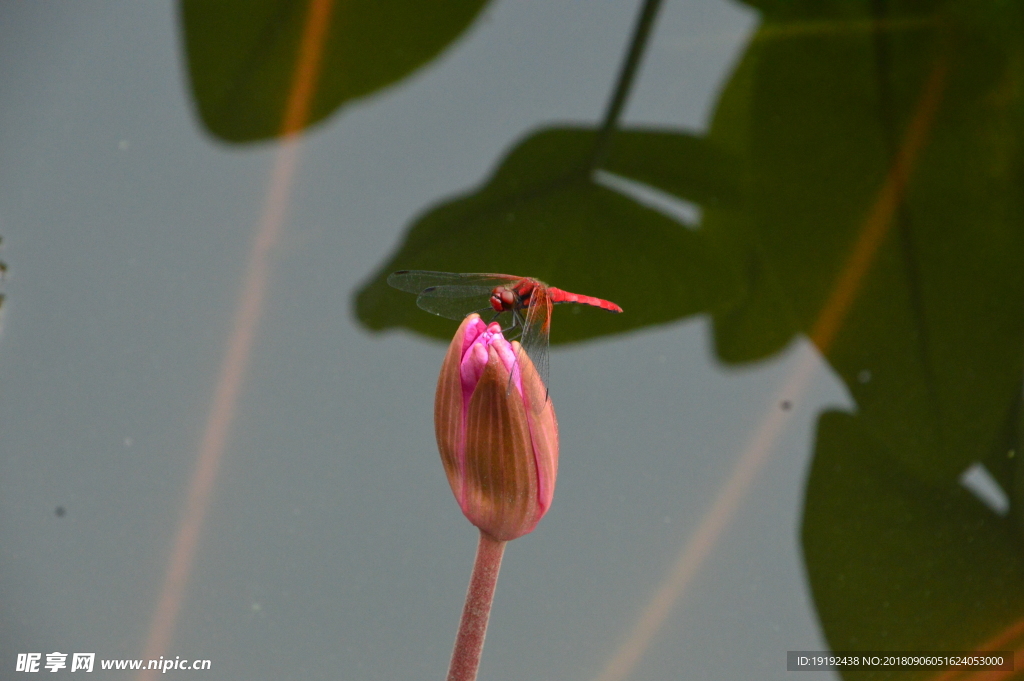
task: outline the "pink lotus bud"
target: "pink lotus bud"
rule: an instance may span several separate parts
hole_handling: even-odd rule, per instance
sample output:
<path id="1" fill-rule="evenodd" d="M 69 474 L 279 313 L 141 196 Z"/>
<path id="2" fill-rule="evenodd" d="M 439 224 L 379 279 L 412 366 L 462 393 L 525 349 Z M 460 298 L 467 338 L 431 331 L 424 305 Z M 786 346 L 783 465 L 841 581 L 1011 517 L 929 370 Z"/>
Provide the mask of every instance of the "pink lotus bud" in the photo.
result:
<path id="1" fill-rule="evenodd" d="M 441 369 L 435 401 L 435 430 L 442 461 L 452 489 L 466 517 L 481 530 L 497 540 L 507 541 L 531 532 L 551 505 L 557 472 L 558 440 L 556 416 L 545 387 L 526 353 L 519 351 L 519 343 L 505 341 L 498 323 L 485 324 L 477 314 L 467 316 L 453 338 Z"/>

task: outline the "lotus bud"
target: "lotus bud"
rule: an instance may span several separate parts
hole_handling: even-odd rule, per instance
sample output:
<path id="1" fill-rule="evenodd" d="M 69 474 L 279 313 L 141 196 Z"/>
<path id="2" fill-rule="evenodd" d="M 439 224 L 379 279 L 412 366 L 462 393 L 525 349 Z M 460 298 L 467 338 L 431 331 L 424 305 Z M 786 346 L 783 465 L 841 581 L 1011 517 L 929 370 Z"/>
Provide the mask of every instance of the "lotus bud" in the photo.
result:
<path id="1" fill-rule="evenodd" d="M 441 369 L 435 401 L 435 430 L 442 461 L 452 490 L 465 516 L 475 525 L 494 539 L 507 541 L 531 532 L 549 508 L 555 487 L 558 455 L 558 438 L 556 417 L 545 387 L 527 354 L 520 351 L 519 343 L 506 341 L 497 323 L 487 324 L 475 313 L 465 318 L 452 341 Z"/>

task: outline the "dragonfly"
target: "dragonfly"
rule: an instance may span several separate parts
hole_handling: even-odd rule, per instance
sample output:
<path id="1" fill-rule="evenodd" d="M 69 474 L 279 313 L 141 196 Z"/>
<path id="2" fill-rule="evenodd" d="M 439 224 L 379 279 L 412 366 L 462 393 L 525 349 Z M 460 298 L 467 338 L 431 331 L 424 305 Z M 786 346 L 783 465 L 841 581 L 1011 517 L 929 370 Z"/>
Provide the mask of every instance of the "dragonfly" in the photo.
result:
<path id="1" fill-rule="evenodd" d="M 417 306 L 433 314 L 459 321 L 471 313 L 491 313 L 491 321 L 500 320 L 504 332 L 510 332 L 513 339 L 518 334 L 522 350 L 530 357 L 544 385 L 548 387 L 548 350 L 552 309 L 554 304 L 569 303 L 589 305 L 614 313 L 622 313 L 622 308 L 613 302 L 590 296 L 572 293 L 546 284 L 536 278 L 492 273 L 452 273 L 412 270 L 393 272 L 387 279 L 389 285 L 402 291 L 417 294 Z"/>

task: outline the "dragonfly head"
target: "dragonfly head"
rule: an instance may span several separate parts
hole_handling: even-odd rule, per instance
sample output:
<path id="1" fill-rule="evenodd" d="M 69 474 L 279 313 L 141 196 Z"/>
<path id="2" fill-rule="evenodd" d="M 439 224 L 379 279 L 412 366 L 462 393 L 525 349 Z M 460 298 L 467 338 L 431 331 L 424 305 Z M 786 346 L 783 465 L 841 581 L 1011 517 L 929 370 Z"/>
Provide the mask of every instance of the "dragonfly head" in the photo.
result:
<path id="1" fill-rule="evenodd" d="M 508 289 L 502 288 L 496 288 L 491 294 L 490 303 L 493 309 L 497 312 L 502 312 L 510 310 L 514 308 L 516 301 L 516 297 L 514 292 Z"/>

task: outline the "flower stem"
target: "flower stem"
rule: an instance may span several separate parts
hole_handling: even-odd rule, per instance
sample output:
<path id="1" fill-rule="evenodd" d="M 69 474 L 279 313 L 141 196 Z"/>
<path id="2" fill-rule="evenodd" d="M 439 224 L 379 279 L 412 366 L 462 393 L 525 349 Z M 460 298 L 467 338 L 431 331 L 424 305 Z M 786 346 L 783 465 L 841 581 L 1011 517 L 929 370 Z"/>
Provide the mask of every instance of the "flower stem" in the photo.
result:
<path id="1" fill-rule="evenodd" d="M 481 531 L 477 551 L 462 617 L 451 660 L 447 681 L 475 681 L 485 637 L 488 620 L 506 542 L 498 540 Z"/>
<path id="2" fill-rule="evenodd" d="M 631 90 L 634 79 L 641 61 L 661 4 L 661 0 L 646 0 L 640 10 L 626 57 L 623 63 L 601 127 L 597 133 L 595 145 L 592 151 L 588 169 L 592 171 L 600 167 L 608 153 L 613 135 L 618 126 L 619 119 Z"/>

